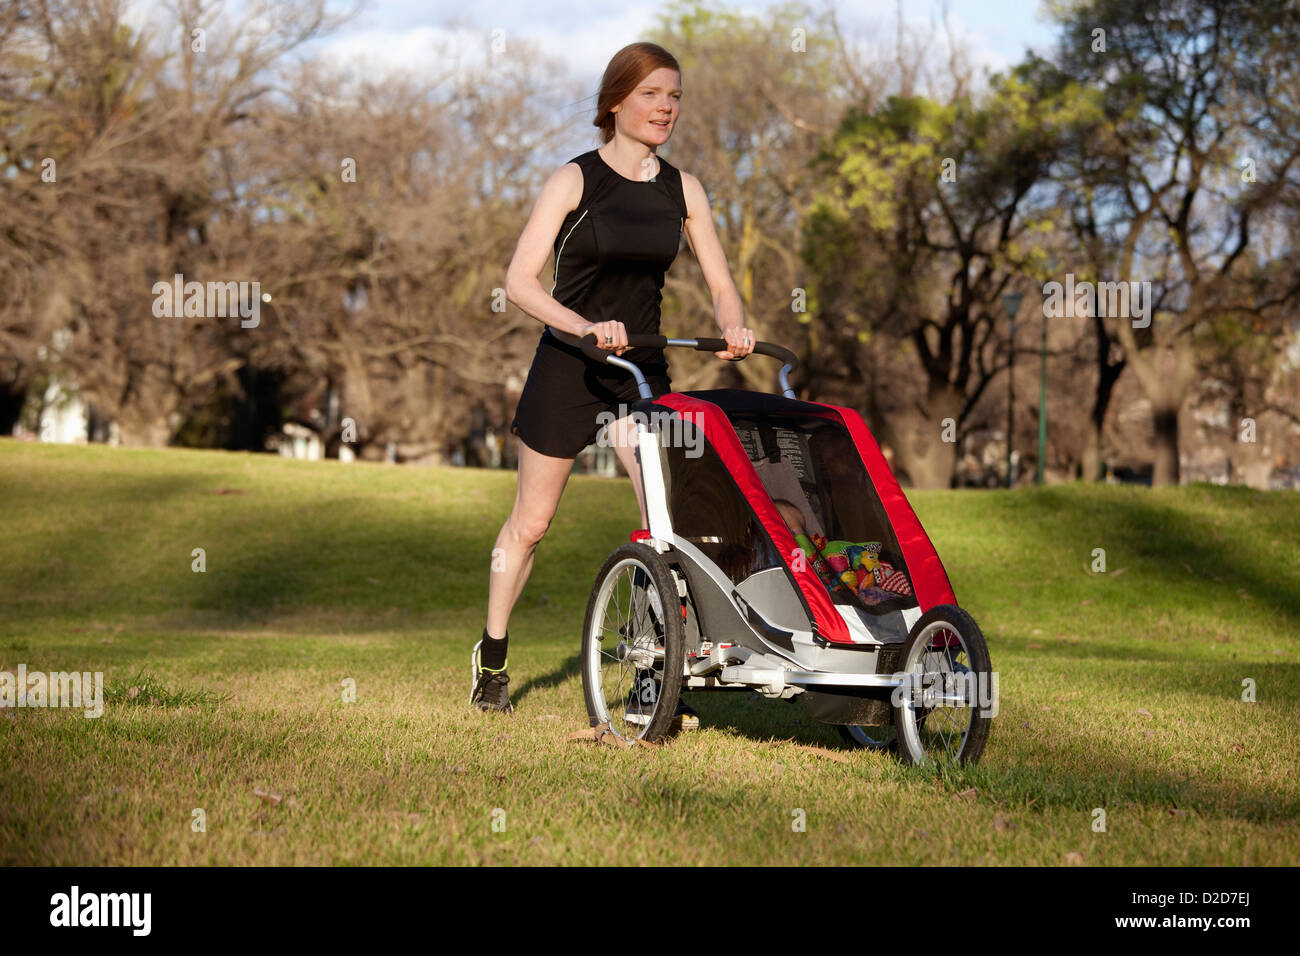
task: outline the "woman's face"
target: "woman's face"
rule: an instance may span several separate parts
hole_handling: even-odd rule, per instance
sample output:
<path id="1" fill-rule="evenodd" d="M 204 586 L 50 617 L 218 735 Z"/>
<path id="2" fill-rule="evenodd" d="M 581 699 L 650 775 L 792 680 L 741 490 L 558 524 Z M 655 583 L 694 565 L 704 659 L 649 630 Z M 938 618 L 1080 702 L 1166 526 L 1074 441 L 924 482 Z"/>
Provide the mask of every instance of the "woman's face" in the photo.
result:
<path id="1" fill-rule="evenodd" d="M 681 92 L 679 72 L 662 66 L 647 76 L 618 106 L 614 108 L 616 130 L 644 143 L 653 149 L 667 141 L 673 129 L 678 114 Z"/>

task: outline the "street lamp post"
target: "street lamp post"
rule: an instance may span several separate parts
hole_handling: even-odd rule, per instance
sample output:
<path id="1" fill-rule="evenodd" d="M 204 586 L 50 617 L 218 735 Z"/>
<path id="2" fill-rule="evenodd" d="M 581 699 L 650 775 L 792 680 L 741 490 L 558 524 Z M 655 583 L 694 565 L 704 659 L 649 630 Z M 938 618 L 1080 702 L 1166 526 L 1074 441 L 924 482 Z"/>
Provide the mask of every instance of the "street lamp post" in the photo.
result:
<path id="1" fill-rule="evenodd" d="M 1044 309 L 1042 328 L 1041 351 L 1041 365 L 1038 448 L 1036 478 L 1036 484 L 1043 485 L 1045 476 L 1045 460 L 1047 449 L 1047 310 Z"/>
<path id="2" fill-rule="evenodd" d="M 1009 490 L 1013 483 L 1012 460 L 1012 447 L 1014 403 L 1015 320 L 1023 298 L 1022 293 L 1010 292 L 1003 295 L 1003 304 L 1010 322 L 1010 343 L 1008 373 L 1008 399 L 1006 445 L 1006 485 Z"/>

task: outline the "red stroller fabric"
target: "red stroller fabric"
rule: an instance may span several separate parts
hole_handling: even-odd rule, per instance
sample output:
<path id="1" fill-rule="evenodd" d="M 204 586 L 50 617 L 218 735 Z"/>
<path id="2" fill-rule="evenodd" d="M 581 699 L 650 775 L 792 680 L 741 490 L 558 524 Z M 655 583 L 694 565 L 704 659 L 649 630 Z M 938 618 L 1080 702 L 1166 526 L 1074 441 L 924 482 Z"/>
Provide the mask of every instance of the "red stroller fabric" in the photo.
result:
<path id="1" fill-rule="evenodd" d="M 862 459 L 895 533 L 922 613 L 937 605 L 957 603 L 948 576 L 930 540 L 893 474 L 878 445 L 858 413 L 852 409 L 820 403 L 813 403 L 832 410 L 845 425 Z"/>
<path id="2" fill-rule="evenodd" d="M 737 484 L 792 573 L 798 586 L 813 614 L 817 632 L 826 640 L 838 643 L 852 643 L 846 623 L 833 604 L 825 586 L 807 562 L 802 562 L 798 571 L 791 558 L 798 549 L 793 533 L 789 530 L 754 469 L 725 413 L 717 405 L 679 393 L 667 393 L 656 398 L 655 402 L 673 409 L 701 430 Z"/>
<path id="3" fill-rule="evenodd" d="M 792 556 L 800 549 L 749 459 L 725 413 L 716 404 L 681 393 L 667 393 L 656 398 L 656 403 L 673 409 L 699 427 L 721 459 L 785 561 L 812 613 L 817 633 L 832 643 L 853 643 L 846 624 L 823 583 L 808 562 L 801 562 L 798 571 Z M 857 449 L 896 536 L 922 614 L 938 604 L 957 604 L 956 599 L 941 561 L 861 416 L 852 409 L 820 403 L 807 403 L 827 410 L 816 415 L 841 422 Z"/>

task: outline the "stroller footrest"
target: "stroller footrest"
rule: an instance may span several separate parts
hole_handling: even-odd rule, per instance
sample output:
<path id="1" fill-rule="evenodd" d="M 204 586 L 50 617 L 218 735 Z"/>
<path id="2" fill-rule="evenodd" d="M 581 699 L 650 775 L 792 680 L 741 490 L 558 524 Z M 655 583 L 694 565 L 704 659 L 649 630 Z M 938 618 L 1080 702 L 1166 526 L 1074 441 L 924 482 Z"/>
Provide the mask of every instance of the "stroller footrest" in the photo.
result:
<path id="1" fill-rule="evenodd" d="M 907 680 L 906 676 L 887 673 L 866 674 L 792 671 L 785 676 L 788 682 L 802 686 L 820 688 L 844 687 L 867 688 L 892 688 L 903 686 Z"/>
<path id="2" fill-rule="evenodd" d="M 781 694 L 789 688 L 802 688 L 807 687 L 825 689 L 839 687 L 892 689 L 903 685 L 907 677 L 893 674 L 854 674 L 804 671 L 771 665 L 761 661 L 724 667 L 720 676 L 723 681 L 750 685 L 766 693 Z"/>

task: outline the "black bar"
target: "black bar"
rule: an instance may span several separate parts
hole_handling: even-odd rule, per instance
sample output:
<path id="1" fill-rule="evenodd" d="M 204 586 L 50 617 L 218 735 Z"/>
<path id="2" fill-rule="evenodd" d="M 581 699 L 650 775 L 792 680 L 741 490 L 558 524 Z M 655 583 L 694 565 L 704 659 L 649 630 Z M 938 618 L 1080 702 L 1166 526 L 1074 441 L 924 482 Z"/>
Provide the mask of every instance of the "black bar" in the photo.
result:
<path id="1" fill-rule="evenodd" d="M 790 366 L 792 371 L 798 368 L 798 357 L 790 350 L 777 344 L 759 341 L 755 343 L 753 353 L 775 358 Z M 691 347 L 682 345 L 672 345 L 665 335 L 628 334 L 628 348 L 646 348 Z M 603 363 L 612 352 L 601 348 L 597 343 L 594 333 L 588 333 L 577 342 L 586 355 L 595 360 Z M 715 352 L 728 350 L 729 346 L 723 338 L 701 338 L 695 340 L 694 350 Z"/>

